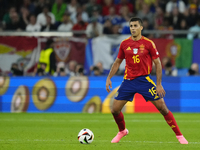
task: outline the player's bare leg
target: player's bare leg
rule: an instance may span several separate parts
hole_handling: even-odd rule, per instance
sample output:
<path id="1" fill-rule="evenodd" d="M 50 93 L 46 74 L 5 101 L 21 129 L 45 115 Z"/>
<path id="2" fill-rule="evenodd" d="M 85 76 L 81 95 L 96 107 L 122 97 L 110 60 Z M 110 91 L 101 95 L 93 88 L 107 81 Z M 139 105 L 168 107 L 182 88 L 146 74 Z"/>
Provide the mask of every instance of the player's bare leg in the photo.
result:
<path id="1" fill-rule="evenodd" d="M 169 126 L 170 126 L 176 135 L 176 137 L 182 145 L 183 144 L 188 144 L 188 142 L 184 137 L 180 131 L 180 130 L 173 115 L 169 110 L 166 105 L 163 98 L 160 99 L 155 101 L 151 101 L 160 112 L 164 117 Z"/>
<path id="2" fill-rule="evenodd" d="M 118 134 L 112 139 L 111 143 L 118 143 L 122 137 L 127 135 L 128 134 L 128 130 L 125 128 L 125 124 L 124 117 L 121 111 L 123 107 L 127 102 L 126 100 L 117 100 L 115 99 L 113 103 L 113 106 L 111 112 L 112 113 L 116 123 L 117 123 L 119 130 Z"/>

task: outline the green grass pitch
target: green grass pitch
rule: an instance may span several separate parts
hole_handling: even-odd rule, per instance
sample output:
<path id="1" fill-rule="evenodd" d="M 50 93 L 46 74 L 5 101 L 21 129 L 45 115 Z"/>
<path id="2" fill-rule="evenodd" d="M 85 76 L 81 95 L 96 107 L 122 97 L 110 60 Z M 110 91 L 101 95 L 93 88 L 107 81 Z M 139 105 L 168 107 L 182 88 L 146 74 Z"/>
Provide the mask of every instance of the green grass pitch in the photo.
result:
<path id="1" fill-rule="evenodd" d="M 181 145 L 176 138 L 175 135 L 171 129 L 160 114 L 156 114 L 152 113 L 148 114 L 124 114 L 126 125 L 130 133 L 118 143 L 112 144 L 110 142 L 117 133 L 118 129 L 111 114 L 93 114 L 79 113 L 75 114 L 69 113 L 0 113 L 0 150 L 200 150 L 200 114 L 173 113 L 181 130 L 184 135 L 189 142 L 189 145 Z M 90 144 L 80 144 L 77 137 L 79 131 L 84 128 L 88 128 L 92 130 L 94 134 L 94 141 Z"/>

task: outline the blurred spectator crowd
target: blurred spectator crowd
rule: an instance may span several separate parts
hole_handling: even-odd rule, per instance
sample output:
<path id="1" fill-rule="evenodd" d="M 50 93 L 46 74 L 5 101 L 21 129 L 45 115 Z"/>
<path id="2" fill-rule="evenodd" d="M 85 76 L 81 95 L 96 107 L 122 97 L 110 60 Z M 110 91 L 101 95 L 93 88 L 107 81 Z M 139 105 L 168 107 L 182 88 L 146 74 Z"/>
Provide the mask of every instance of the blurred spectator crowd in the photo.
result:
<path id="1" fill-rule="evenodd" d="M 0 31 L 28 31 L 26 32 L 55 31 L 64 32 L 73 31 L 74 36 L 93 38 L 105 34 L 130 34 L 129 27 L 129 21 L 130 17 L 140 17 L 143 21 L 143 32 L 146 30 L 159 30 L 163 31 L 182 30 L 188 30 L 198 32 L 200 32 L 200 0 L 8 0 L 0 0 Z M 62 62 L 58 63 L 56 67 L 53 65 L 53 72 L 44 72 L 46 65 L 40 62 L 40 67 L 37 66 L 34 71 L 34 75 L 42 76 L 49 75 L 63 76 L 86 75 L 84 71 L 84 66 L 75 61 L 71 61 L 66 65 Z M 143 34 L 143 35 L 149 38 L 165 38 L 169 39 L 178 38 L 186 38 L 191 39 L 196 38 L 200 38 L 200 34 L 189 33 L 188 35 L 180 34 L 175 35 L 171 34 Z M 162 74 L 176 76 L 178 71 L 171 65 L 170 59 L 166 58 L 162 63 L 164 69 Z M 94 65 L 96 66 L 91 66 L 90 71 L 88 75 L 92 75 L 96 76 L 101 75 L 107 75 L 108 71 L 104 70 L 101 61 Z M 14 76 L 18 76 L 23 75 L 23 72 L 15 62 L 11 67 L 11 74 Z M 189 70 L 187 70 L 188 75 L 199 75 L 198 64 L 193 64 Z M 116 75 L 123 75 L 123 72 L 118 71 Z M 154 69 L 151 74 L 155 74 Z M 51 57 L 55 57 L 53 53 Z"/>
<path id="2" fill-rule="evenodd" d="M 160 30 L 164 31 L 173 30 L 183 30 L 200 31 L 200 0 L 8 0 L 0 0 L 0 30 L 5 31 L 27 31 L 31 32 L 44 31 L 74 31 L 76 37 L 77 36 L 87 36 L 89 39 L 103 34 L 129 34 L 129 18 L 134 16 L 139 17 L 144 20 L 144 30 Z M 153 38 L 154 36 L 172 39 L 175 36 L 171 34 L 160 35 L 144 34 L 149 38 Z M 200 34 L 198 35 L 193 34 L 185 35 L 174 35 L 179 38 L 188 36 L 189 40 L 196 37 L 200 38 Z M 75 31 L 85 31 L 86 35 Z"/>

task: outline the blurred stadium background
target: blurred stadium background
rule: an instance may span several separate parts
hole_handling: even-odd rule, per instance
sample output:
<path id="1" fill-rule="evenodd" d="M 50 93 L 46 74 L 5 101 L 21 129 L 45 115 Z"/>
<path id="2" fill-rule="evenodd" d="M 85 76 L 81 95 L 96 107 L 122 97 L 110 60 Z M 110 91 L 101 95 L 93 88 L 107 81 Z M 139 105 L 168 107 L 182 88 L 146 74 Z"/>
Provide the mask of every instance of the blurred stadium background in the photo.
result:
<path id="1" fill-rule="evenodd" d="M 128 26 L 129 17 L 136 16 L 142 18 L 144 23 L 143 35 L 154 41 L 160 54 L 163 68 L 163 85 L 167 93 L 165 100 L 167 105 L 172 112 L 184 112 L 188 113 L 193 112 L 200 113 L 200 78 L 199 74 L 200 54 L 200 2 L 197 0 L 173 0 L 169 1 L 165 0 L 8 0 L 0 0 L 0 98 L 0 112 L 84 112 L 91 113 L 96 112 L 109 113 L 115 93 L 123 78 L 124 67 L 125 63 L 123 62 L 115 77 L 113 77 L 113 88 L 111 93 L 107 93 L 105 89 L 105 80 L 111 66 L 117 56 L 120 42 L 124 39 L 130 36 Z M 158 112 L 150 103 L 146 103 L 141 95 L 136 94 L 133 103 L 128 103 L 123 110 L 125 113 L 149 112 Z M 50 72 L 46 72 L 40 63 L 41 51 L 49 48 L 53 48 L 53 60 L 51 57 Z M 156 80 L 154 67 L 151 74 L 154 81 Z"/>

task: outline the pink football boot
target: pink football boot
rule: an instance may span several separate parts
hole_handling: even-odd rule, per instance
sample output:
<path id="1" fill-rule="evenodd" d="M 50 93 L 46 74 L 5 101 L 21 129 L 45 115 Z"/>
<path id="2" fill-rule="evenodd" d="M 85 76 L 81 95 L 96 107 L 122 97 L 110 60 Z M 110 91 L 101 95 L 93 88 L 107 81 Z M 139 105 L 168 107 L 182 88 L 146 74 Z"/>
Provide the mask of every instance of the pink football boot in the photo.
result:
<path id="1" fill-rule="evenodd" d="M 118 132 L 118 134 L 112 139 L 111 143 L 118 143 L 121 139 L 122 137 L 126 136 L 129 132 L 126 128 L 125 130 Z"/>
<path id="2" fill-rule="evenodd" d="M 188 142 L 183 135 L 178 135 L 180 136 L 176 136 L 176 137 L 180 143 L 181 144 L 188 144 Z"/>

